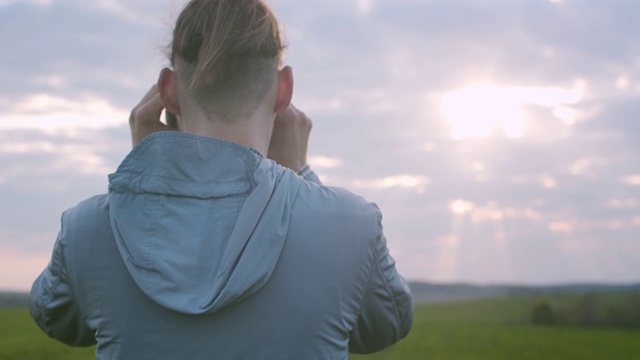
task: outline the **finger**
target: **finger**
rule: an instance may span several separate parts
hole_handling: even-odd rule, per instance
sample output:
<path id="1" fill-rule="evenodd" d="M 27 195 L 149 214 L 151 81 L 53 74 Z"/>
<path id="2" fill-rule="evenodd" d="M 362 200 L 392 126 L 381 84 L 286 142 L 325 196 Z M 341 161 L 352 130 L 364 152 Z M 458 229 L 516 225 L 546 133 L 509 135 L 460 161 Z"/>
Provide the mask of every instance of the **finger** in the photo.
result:
<path id="1" fill-rule="evenodd" d="M 292 114 L 297 118 L 306 117 L 306 114 L 302 111 L 295 107 L 293 103 L 291 104 L 290 104 L 289 108 Z"/>
<path id="2" fill-rule="evenodd" d="M 130 118 L 129 119 L 130 123 L 138 122 L 140 120 L 138 114 L 141 108 L 145 107 L 147 103 L 160 93 L 156 84 L 154 84 L 147 92 L 144 96 L 139 102 L 132 110 L 130 114 Z"/>
<path id="3" fill-rule="evenodd" d="M 139 105 L 141 105 L 147 102 L 151 99 L 158 94 L 159 94 L 159 90 L 157 84 L 153 84 L 152 86 L 141 100 L 139 103 Z"/>
<path id="4" fill-rule="evenodd" d="M 276 121 L 279 122 L 284 122 L 293 120 L 296 116 L 296 109 L 292 106 L 294 105 L 290 105 L 290 106 L 280 113 L 276 114 Z"/>
<path id="5" fill-rule="evenodd" d="M 158 93 L 154 95 L 138 108 L 135 115 L 136 121 L 141 122 L 160 122 L 160 118 L 163 110 L 164 110 L 164 106 Z"/>

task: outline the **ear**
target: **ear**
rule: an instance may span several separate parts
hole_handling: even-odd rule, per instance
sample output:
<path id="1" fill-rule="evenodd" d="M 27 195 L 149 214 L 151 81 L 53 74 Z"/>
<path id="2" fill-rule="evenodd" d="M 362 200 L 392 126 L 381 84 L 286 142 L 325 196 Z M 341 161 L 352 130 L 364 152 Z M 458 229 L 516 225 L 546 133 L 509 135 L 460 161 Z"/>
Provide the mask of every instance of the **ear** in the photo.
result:
<path id="1" fill-rule="evenodd" d="M 175 72 L 168 68 L 163 68 L 160 73 L 157 84 L 161 100 L 166 110 L 171 113 L 175 115 L 181 115 L 181 111 L 180 106 L 178 101 L 177 86 L 177 82 L 178 80 Z"/>
<path id="2" fill-rule="evenodd" d="M 291 103 L 293 92 L 294 83 L 292 70 L 290 66 L 285 66 L 283 69 L 278 71 L 277 86 L 277 94 L 275 106 L 274 113 L 279 113 L 287 109 Z"/>

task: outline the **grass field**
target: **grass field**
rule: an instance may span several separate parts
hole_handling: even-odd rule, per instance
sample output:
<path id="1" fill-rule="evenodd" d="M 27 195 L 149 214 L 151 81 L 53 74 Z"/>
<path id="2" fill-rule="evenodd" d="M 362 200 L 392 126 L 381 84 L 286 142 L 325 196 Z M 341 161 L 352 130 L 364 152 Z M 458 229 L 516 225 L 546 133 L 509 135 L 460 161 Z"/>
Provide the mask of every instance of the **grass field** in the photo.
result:
<path id="1" fill-rule="evenodd" d="M 520 360 L 562 360 L 570 359 L 583 360 L 629 360 L 640 359 L 640 331 L 636 331 L 550 327 L 534 327 L 526 323 L 527 317 L 531 308 L 539 299 L 531 297 L 523 297 L 425 305 L 417 308 L 411 333 L 406 339 L 382 352 L 373 355 L 359 356 L 352 355 L 349 359 L 356 360 L 367 359 L 378 360 L 424 359 L 429 360 L 495 360 L 499 359 Z M 569 303 L 576 301 L 575 297 L 559 297 L 552 302 Z"/>
<path id="2" fill-rule="evenodd" d="M 626 360 L 640 359 L 640 331 L 539 327 L 527 325 L 525 321 L 529 310 L 538 299 L 524 297 L 450 303 L 421 305 L 416 308 L 413 330 L 408 337 L 396 345 L 380 353 L 364 356 L 352 355 L 350 359 L 392 360 L 431 359 L 461 360 L 484 359 L 534 360 L 573 359 L 587 360 L 591 359 Z M 51 340 L 41 333 L 24 309 L 11 310 L 0 310 L 0 360 L 63 360 L 90 359 L 94 357 L 94 348 L 74 349 Z M 568 302 L 574 301 L 570 296 L 553 300 Z"/>
<path id="3" fill-rule="evenodd" d="M 37 326 L 30 316 L 27 309 L 10 309 L 6 310 L 0 310 L 0 359 L 5 360 L 65 360 L 88 359 L 95 358 L 94 353 L 94 348 L 71 348 L 47 337 Z"/>

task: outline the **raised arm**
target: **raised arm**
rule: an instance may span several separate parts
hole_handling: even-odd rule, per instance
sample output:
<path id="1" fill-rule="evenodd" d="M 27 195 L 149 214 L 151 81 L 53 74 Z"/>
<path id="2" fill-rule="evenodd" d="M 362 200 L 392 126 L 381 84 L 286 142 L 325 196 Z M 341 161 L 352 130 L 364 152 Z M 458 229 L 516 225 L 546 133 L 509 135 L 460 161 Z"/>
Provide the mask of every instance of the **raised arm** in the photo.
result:
<path id="1" fill-rule="evenodd" d="M 291 104 L 286 110 L 280 113 L 276 114 L 272 136 L 268 153 L 268 157 L 281 165 L 294 171 L 309 181 L 321 184 L 320 180 L 316 174 L 311 170 L 307 162 L 307 158 L 308 144 L 312 127 L 312 122 L 304 113 Z"/>
<path id="2" fill-rule="evenodd" d="M 385 237 L 381 232 L 375 243 L 375 256 L 359 316 L 355 327 L 351 335 L 349 346 L 349 352 L 364 354 L 379 351 L 393 344 L 406 336 L 411 329 L 413 318 L 413 305 L 410 290 L 404 278 L 397 272 L 394 259 L 390 256 Z"/>
<path id="3" fill-rule="evenodd" d="M 42 330 L 49 336 L 71 346 L 87 346 L 95 344 L 94 332 L 86 324 L 77 303 L 67 269 L 65 253 L 65 232 L 64 221 L 65 215 L 63 214 L 62 226 L 55 244 L 51 260 L 47 267 L 35 281 L 31 290 L 29 302 L 29 308 L 31 315 Z"/>

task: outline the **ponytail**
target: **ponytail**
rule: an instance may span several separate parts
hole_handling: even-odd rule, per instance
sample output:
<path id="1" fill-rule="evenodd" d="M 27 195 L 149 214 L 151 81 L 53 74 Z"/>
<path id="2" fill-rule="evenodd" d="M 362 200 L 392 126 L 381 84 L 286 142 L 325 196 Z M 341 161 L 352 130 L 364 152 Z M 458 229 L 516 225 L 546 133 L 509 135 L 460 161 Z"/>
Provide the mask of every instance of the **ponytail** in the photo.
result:
<path id="1" fill-rule="evenodd" d="M 179 16 L 174 31 L 170 57 L 171 62 L 175 67 L 176 61 L 184 61 L 190 69 L 187 82 L 189 91 L 196 91 L 200 88 L 224 86 L 241 76 L 252 62 L 275 61 L 277 67 L 280 63 L 284 47 L 280 35 L 278 23 L 272 12 L 262 0 L 191 0 Z"/>

